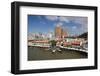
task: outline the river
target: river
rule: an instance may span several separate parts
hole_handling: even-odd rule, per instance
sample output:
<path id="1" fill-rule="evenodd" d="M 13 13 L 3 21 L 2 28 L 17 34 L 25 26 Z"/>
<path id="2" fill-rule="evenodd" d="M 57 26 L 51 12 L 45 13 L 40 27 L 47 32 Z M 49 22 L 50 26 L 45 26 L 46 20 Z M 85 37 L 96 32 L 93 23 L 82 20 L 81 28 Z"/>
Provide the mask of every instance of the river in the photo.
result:
<path id="1" fill-rule="evenodd" d="M 28 47 L 28 59 L 29 61 L 38 60 L 50 60 L 63 59 L 77 59 L 84 58 L 88 58 L 88 54 L 86 53 L 73 50 L 69 50 L 61 49 L 63 51 L 61 52 L 56 51 L 55 53 L 52 53 L 52 50 L 48 50 L 48 48 L 44 48 L 34 47 Z"/>

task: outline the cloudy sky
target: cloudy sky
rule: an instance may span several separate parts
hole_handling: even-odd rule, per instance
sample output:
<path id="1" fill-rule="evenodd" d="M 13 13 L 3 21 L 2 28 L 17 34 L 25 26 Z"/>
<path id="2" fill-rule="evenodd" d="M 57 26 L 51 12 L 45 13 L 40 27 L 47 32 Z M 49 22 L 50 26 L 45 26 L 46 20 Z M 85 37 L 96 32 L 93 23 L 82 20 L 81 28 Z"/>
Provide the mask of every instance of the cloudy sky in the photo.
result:
<path id="1" fill-rule="evenodd" d="M 77 35 L 81 34 L 85 32 L 87 32 L 88 27 L 87 29 L 88 24 L 87 26 L 88 22 L 88 18 L 86 17 L 71 16 L 53 16 L 39 15 L 28 15 L 28 32 L 31 33 L 39 33 L 39 32 L 43 33 L 54 32 L 54 30 L 56 26 L 60 26 L 64 28 L 66 31 L 67 33 L 68 31 L 69 35 Z"/>

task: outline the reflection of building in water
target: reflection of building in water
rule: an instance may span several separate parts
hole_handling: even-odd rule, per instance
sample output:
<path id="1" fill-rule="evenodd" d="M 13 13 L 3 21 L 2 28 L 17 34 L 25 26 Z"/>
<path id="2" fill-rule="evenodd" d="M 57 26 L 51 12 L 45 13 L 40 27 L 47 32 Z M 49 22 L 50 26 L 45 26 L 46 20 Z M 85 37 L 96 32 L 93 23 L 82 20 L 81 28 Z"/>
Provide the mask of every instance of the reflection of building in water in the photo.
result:
<path id="1" fill-rule="evenodd" d="M 56 25 L 55 32 L 55 37 L 57 40 L 67 37 L 67 33 L 59 24 L 57 27 Z"/>

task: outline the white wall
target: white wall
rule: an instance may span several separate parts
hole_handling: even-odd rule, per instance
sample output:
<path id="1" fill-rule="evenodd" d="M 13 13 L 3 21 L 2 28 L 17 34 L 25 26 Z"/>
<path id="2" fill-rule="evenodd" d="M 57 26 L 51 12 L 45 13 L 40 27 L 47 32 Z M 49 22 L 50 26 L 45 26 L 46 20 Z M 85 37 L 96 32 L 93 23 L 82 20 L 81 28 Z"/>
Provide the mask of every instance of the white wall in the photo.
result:
<path id="1" fill-rule="evenodd" d="M 11 14 L 10 16 L 11 12 L 11 5 L 9 4 L 15 0 L 1 0 L 0 3 L 0 76 L 12 76 L 14 75 L 10 73 L 10 62 L 11 50 L 10 46 L 11 42 L 10 35 L 11 37 L 10 29 L 11 31 Z M 99 14 L 100 12 L 100 0 L 20 0 L 23 1 L 38 2 L 51 3 L 66 4 L 82 5 L 98 6 L 98 8 Z M 77 71 L 69 71 L 61 72 L 45 73 L 35 74 L 33 75 L 35 76 L 56 76 L 54 75 L 59 76 L 76 76 L 74 75 L 81 76 L 99 76 L 100 72 L 100 68 L 97 70 L 93 70 Z M 100 22 L 99 23 L 100 18 L 100 14 L 98 16 L 98 23 L 99 21 L 98 26 L 99 26 L 98 28 L 100 29 L 100 26 L 99 27 Z M 99 51 L 99 55 L 98 57 L 100 58 L 100 49 L 98 49 Z M 99 38 L 98 42 L 100 42 L 100 35 L 99 33 Z M 30 74 L 26 74 L 26 76 L 32 75 L 34 74 Z M 100 66 L 100 59 L 99 60 L 99 68 Z M 100 30 L 99 31 L 100 34 Z M 99 44 L 100 46 L 100 43 Z"/>

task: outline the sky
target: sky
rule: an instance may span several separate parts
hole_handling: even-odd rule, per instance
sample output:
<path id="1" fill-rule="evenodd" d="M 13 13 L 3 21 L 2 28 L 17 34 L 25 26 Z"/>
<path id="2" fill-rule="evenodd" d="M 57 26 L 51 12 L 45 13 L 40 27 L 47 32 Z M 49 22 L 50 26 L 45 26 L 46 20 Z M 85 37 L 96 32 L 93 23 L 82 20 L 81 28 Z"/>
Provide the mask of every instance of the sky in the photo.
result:
<path id="1" fill-rule="evenodd" d="M 40 32 L 45 34 L 50 32 L 54 32 L 54 30 L 56 26 L 60 26 L 64 28 L 65 31 L 66 29 L 66 33 L 67 31 L 69 35 L 74 36 L 75 35 L 79 35 L 83 33 L 88 31 L 88 18 L 86 17 L 70 16 L 60 16 L 46 15 L 28 15 L 28 33 L 40 33 Z"/>

